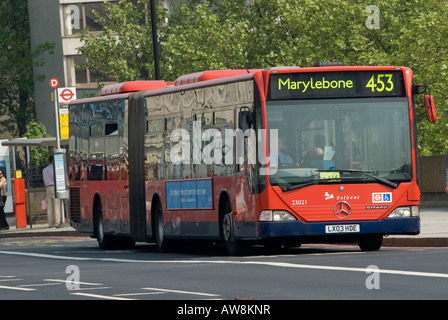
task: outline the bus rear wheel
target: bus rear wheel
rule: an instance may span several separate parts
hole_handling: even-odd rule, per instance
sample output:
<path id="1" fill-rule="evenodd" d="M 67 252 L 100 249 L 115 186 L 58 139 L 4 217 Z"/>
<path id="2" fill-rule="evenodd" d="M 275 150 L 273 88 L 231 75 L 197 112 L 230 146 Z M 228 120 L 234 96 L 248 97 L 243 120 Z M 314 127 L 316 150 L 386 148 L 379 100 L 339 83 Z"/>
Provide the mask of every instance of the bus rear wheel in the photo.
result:
<path id="1" fill-rule="evenodd" d="M 97 202 L 95 206 L 95 232 L 98 244 L 100 248 L 104 250 L 121 249 L 131 249 L 135 247 L 135 241 L 130 237 L 122 237 L 105 234 L 104 229 L 104 223 L 101 203 Z"/>
<path id="2" fill-rule="evenodd" d="M 376 251 L 380 249 L 382 245 L 383 236 L 380 234 L 368 234 L 370 235 L 365 235 L 361 236 L 358 240 L 358 244 L 361 250 L 364 251 Z"/>
<path id="3" fill-rule="evenodd" d="M 104 233 L 104 224 L 103 219 L 102 208 L 100 203 L 96 203 L 94 217 L 95 215 L 95 232 L 98 244 L 100 248 L 104 250 L 113 248 L 114 245 L 112 236 L 110 236 Z"/>

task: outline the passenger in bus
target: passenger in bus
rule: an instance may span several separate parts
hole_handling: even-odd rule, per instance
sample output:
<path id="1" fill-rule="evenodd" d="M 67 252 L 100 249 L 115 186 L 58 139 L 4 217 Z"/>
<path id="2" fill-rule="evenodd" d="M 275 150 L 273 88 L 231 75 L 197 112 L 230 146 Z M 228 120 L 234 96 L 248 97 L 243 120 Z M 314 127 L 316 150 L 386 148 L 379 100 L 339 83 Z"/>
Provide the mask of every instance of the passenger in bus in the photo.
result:
<path id="1" fill-rule="evenodd" d="M 269 162 L 271 167 L 288 166 L 298 166 L 298 165 L 293 159 L 290 155 L 284 152 L 288 149 L 287 148 L 283 143 L 282 139 L 278 137 L 278 153 L 271 153 L 269 158 Z"/>
<path id="2" fill-rule="evenodd" d="M 304 157 L 305 162 L 309 165 L 312 161 L 319 160 L 323 160 L 324 156 L 325 139 L 324 136 L 320 135 L 315 135 L 313 141 L 313 147 L 310 148 L 306 153 Z"/>

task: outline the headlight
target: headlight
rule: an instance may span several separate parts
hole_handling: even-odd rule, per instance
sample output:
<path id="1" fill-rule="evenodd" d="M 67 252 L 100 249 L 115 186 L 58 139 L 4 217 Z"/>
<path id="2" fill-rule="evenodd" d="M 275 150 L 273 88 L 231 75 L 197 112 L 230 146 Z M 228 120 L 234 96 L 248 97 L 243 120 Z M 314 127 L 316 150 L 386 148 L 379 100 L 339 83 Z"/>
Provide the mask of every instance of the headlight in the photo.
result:
<path id="1" fill-rule="evenodd" d="M 401 207 L 397 208 L 387 216 L 390 218 L 400 218 L 411 217 L 415 217 L 419 216 L 419 206 L 408 206 L 406 207 Z"/>
<path id="2" fill-rule="evenodd" d="M 259 221 L 292 221 L 297 220 L 293 215 L 286 211 L 282 210 L 264 210 L 260 213 L 259 217 Z"/>

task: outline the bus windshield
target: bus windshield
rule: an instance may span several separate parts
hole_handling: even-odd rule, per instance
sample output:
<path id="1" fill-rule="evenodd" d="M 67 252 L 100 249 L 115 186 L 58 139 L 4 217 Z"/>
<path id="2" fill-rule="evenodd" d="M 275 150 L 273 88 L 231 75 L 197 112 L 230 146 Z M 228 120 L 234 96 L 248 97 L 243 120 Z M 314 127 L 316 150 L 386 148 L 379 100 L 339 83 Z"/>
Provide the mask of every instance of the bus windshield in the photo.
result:
<path id="1" fill-rule="evenodd" d="M 270 167 L 274 169 L 269 177 L 271 185 L 277 185 L 286 191 L 314 184 L 341 183 L 382 183 L 396 188 L 400 182 L 410 181 L 412 177 L 411 137 L 408 102 L 407 97 L 398 98 L 364 98 L 344 99 L 267 101 L 266 105 L 268 130 L 278 129 L 278 154 L 276 155 L 272 146 L 273 141 L 270 142 Z"/>

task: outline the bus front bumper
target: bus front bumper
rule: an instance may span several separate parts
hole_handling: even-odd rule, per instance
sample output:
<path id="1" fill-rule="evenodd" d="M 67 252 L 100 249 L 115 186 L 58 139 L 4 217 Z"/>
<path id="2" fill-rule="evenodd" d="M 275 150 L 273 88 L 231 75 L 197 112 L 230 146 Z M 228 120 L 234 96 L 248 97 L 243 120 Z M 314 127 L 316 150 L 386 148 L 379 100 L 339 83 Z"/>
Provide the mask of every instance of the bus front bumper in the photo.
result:
<path id="1" fill-rule="evenodd" d="M 385 235 L 398 234 L 416 235 L 420 233 L 420 217 L 410 217 L 408 218 L 385 218 L 381 220 L 369 221 L 352 221 L 314 222 L 293 221 L 281 222 L 258 222 L 257 231 L 258 239 L 264 239 L 276 237 L 296 237 L 319 236 L 334 236 L 349 235 L 354 236 L 364 234 L 381 234 Z"/>

